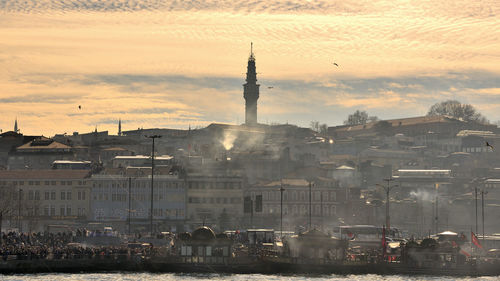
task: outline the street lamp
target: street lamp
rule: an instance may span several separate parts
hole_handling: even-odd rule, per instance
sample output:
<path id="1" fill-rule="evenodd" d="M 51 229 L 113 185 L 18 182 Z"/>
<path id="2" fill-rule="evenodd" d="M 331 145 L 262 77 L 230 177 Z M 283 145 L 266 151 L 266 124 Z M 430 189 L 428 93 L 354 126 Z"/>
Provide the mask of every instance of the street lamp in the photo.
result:
<path id="1" fill-rule="evenodd" d="M 313 229 L 312 228 L 312 187 L 313 185 L 312 180 L 309 180 L 309 230 Z"/>
<path id="2" fill-rule="evenodd" d="M 386 186 L 379 184 L 375 184 L 380 187 L 381 187 L 385 190 L 386 194 L 386 224 L 387 232 L 391 231 L 390 230 L 390 220 L 389 207 L 390 201 L 389 197 L 390 191 L 394 188 L 399 186 L 397 185 L 390 185 L 390 183 L 395 179 L 391 177 L 390 178 L 384 179 L 383 180 L 387 182 L 387 186 Z"/>
<path id="3" fill-rule="evenodd" d="M 156 138 L 160 138 L 163 136 L 159 135 L 153 135 L 145 137 L 150 138 L 152 139 L 152 148 L 151 159 L 152 163 L 151 176 L 151 196 L 150 215 L 150 232 L 151 238 L 153 235 L 153 202 L 154 198 L 153 194 L 154 190 L 154 148 L 155 140 Z"/>
<path id="4" fill-rule="evenodd" d="M 282 234 L 283 228 L 283 194 L 284 190 L 282 180 L 280 182 L 280 225 L 281 239 L 283 239 L 283 232 Z"/>
<path id="5" fill-rule="evenodd" d="M 483 189 L 481 191 L 482 210 L 482 239 L 484 242 L 485 232 L 485 221 L 484 204 L 484 195 L 488 193 L 488 192 L 484 190 L 484 186 Z"/>
<path id="6" fill-rule="evenodd" d="M 21 202 L 23 189 L 19 189 L 19 193 L 18 197 L 19 195 L 18 202 L 18 230 L 20 234 L 22 229 L 21 220 Z"/>

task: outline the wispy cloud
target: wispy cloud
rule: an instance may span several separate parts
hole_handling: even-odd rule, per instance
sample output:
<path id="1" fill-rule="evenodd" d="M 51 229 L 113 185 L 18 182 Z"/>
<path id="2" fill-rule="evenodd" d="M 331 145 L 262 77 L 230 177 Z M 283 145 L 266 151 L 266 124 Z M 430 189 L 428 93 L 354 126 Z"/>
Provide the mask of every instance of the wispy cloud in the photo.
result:
<path id="1" fill-rule="evenodd" d="M 498 47 L 500 43 L 500 7 L 495 0 L 468 1 L 464 0 L 423 1 L 349 0 L 254 0 L 159 1 L 155 0 L 45 0 L 0 0 L 0 110 L 4 117 L 0 122 L 0 127 L 8 127 L 15 116 L 19 116 L 23 128 L 35 132 L 51 132 L 92 129 L 98 123 L 102 128 L 114 128 L 113 121 L 121 117 L 130 128 L 167 126 L 179 128 L 212 122 L 244 122 L 242 90 L 250 41 L 254 41 L 261 95 L 259 102 L 259 121 L 289 122 L 307 126 L 310 120 L 317 120 L 332 125 L 341 123 L 352 110 L 363 109 L 382 118 L 391 118 L 425 114 L 429 106 L 444 99 L 458 99 L 476 106 L 493 121 L 500 118 L 494 105 L 499 105 L 500 72 Z M 332 66 L 334 60 L 340 67 Z"/>

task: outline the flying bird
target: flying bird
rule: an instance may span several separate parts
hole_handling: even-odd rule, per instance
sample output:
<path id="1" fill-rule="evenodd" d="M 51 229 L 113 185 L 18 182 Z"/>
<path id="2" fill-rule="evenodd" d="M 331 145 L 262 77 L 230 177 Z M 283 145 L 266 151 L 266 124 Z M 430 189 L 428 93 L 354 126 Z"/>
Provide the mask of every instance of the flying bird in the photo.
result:
<path id="1" fill-rule="evenodd" d="M 494 150 L 494 147 L 493 146 L 489 144 L 490 143 L 486 141 L 486 145 L 487 147 L 491 147 L 492 150 Z"/>
<path id="2" fill-rule="evenodd" d="M 331 63 L 337 67 L 339 67 L 339 65 L 335 62 Z"/>
<path id="3" fill-rule="evenodd" d="M 268 89 L 273 89 L 275 87 L 271 86 L 268 86 Z"/>
<path id="4" fill-rule="evenodd" d="M 79 104 L 78 109 L 82 110 L 80 109 L 82 108 L 81 105 L 80 106 Z"/>

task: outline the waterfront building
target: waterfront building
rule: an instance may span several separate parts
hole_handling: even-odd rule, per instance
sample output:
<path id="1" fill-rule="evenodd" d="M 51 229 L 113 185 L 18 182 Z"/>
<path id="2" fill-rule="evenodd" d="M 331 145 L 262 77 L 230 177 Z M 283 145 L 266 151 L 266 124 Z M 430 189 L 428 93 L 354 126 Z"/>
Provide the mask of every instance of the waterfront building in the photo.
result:
<path id="1" fill-rule="evenodd" d="M 28 232 L 39 231 L 57 231 L 85 226 L 90 209 L 90 170 L 9 170 L 0 172 L 0 190 L 2 194 L 2 212 L 6 214 L 3 218 L 8 220 L 3 224 L 3 229 L 17 229 Z"/>
<path id="2" fill-rule="evenodd" d="M 349 199 L 346 193 L 349 188 L 341 188 L 337 180 L 326 178 L 318 177 L 313 180 L 286 178 L 280 181 L 276 181 L 264 182 L 250 186 L 245 192 L 246 201 L 250 202 L 251 208 L 247 207 L 245 211 L 245 221 L 252 227 L 273 227 L 278 230 L 280 226 L 281 206 L 281 197 L 280 188 L 283 188 L 283 229 L 289 231 L 294 231 L 297 227 L 308 228 L 310 216 L 311 218 L 311 226 L 326 229 L 338 224 L 338 217 L 344 215 L 344 209 Z M 310 193 L 312 197 L 310 201 Z"/>
<path id="3" fill-rule="evenodd" d="M 128 224 L 130 215 L 131 232 L 149 232 L 151 201 L 151 167 L 127 167 L 129 168 L 107 169 L 102 173 L 92 175 L 91 205 L 92 209 L 91 220 L 96 223 L 101 223 L 123 232 L 128 232 Z M 186 195 L 185 182 L 172 167 L 155 167 L 153 195 L 153 220 L 154 228 L 158 231 L 183 231 L 186 214 Z"/>
<path id="4" fill-rule="evenodd" d="M 215 225 L 219 231 L 240 228 L 242 225 L 241 221 L 243 216 L 243 191 L 245 187 L 245 182 L 243 177 L 238 175 L 230 175 L 219 173 L 189 173 L 186 179 L 187 187 L 187 203 L 188 217 L 191 229 L 205 225 Z"/>

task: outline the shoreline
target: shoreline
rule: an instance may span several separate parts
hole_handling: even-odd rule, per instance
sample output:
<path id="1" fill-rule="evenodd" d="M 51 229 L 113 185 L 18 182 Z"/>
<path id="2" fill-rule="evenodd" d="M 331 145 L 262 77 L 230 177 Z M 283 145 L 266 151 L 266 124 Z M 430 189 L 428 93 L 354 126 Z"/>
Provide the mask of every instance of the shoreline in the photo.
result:
<path id="1" fill-rule="evenodd" d="M 500 268 L 494 264 L 486 264 L 475 267 L 468 265 L 458 268 L 413 268 L 403 264 L 359 264 L 355 265 L 337 264 L 320 265 L 316 264 L 297 264 L 261 261 L 252 263 L 240 264 L 203 264 L 169 263 L 161 261 L 143 260 L 139 262 L 130 260 L 98 259 L 81 259 L 77 260 L 17 260 L 0 262 L 0 275 L 61 273 L 83 274 L 88 273 L 160 273 L 211 274 L 230 274 L 297 275 L 358 275 L 373 274 L 377 275 L 438 276 L 471 277 L 490 276 L 500 276 Z"/>

